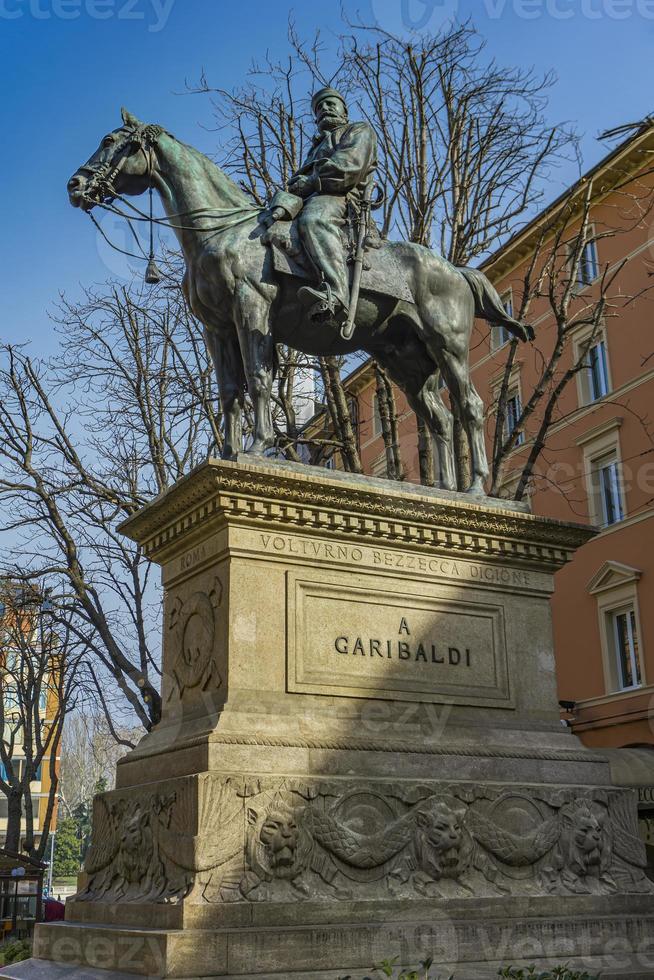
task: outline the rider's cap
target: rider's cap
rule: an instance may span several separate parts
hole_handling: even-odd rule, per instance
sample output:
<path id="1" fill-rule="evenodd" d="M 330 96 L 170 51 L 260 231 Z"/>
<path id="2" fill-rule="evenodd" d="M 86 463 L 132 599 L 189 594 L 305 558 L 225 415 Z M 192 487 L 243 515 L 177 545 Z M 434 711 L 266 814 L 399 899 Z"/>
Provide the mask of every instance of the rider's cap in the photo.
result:
<path id="1" fill-rule="evenodd" d="M 327 97 L 335 97 L 339 99 L 347 109 L 345 97 L 337 90 L 328 86 L 320 89 L 313 94 L 311 102 L 312 109 L 315 113 L 318 103 Z"/>

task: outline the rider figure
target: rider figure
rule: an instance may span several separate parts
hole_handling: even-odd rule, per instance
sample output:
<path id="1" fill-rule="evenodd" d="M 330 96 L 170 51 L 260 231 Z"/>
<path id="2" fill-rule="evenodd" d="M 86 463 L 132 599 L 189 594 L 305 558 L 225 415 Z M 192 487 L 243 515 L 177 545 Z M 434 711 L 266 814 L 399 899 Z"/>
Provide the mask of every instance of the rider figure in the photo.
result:
<path id="1" fill-rule="evenodd" d="M 312 96 L 312 107 L 319 131 L 302 166 L 289 182 L 288 191 L 304 199 L 304 205 L 298 219 L 298 227 L 303 244 L 322 280 L 320 289 L 304 285 L 297 294 L 302 302 L 311 304 L 310 317 L 327 317 L 342 323 L 347 314 L 349 302 L 349 277 L 341 234 L 347 215 L 347 200 L 350 195 L 359 200 L 377 165 L 377 142 L 374 130 L 367 122 L 349 122 L 345 98 L 333 88 L 326 86 Z"/>

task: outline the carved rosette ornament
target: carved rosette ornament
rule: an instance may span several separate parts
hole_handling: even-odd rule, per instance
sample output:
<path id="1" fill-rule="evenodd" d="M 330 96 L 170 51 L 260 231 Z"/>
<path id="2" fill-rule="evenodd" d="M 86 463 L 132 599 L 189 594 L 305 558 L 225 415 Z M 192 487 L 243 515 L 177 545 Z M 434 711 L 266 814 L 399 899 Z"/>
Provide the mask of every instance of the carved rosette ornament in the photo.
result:
<path id="1" fill-rule="evenodd" d="M 216 689 L 221 686 L 222 680 L 214 658 L 214 650 L 216 639 L 217 611 L 222 603 L 223 586 L 219 579 L 215 576 L 212 587 L 208 593 L 196 591 L 183 601 L 179 596 L 173 600 L 169 616 L 169 627 L 176 652 L 172 668 L 176 692 L 182 699 L 187 691 L 195 689 L 205 692 L 210 686 Z"/>
<path id="2" fill-rule="evenodd" d="M 204 775 L 179 781 L 171 792 L 123 796 L 117 791 L 96 799 L 93 843 L 86 861 L 88 884 L 78 900 L 160 902 L 188 900 L 199 903 L 356 899 L 568 894 L 653 893 L 654 887 L 645 874 L 645 850 L 638 836 L 633 800 L 627 791 L 603 789 L 576 791 L 572 788 L 502 789 L 454 784 L 417 786 L 367 784 L 344 790 L 340 783 Z"/>

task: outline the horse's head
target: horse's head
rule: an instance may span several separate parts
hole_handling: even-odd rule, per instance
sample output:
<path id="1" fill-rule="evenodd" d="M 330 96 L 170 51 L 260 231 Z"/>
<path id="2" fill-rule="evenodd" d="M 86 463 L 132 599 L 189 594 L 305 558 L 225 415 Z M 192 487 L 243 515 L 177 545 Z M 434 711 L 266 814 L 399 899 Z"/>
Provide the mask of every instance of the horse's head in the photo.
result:
<path id="1" fill-rule="evenodd" d="M 152 150 L 163 130 L 160 126 L 143 124 L 123 107 L 121 112 L 124 125 L 106 135 L 95 152 L 85 164 L 78 169 L 68 182 L 67 187 L 71 205 L 89 211 L 92 207 L 118 195 L 139 195 L 150 186 L 154 164 Z"/>

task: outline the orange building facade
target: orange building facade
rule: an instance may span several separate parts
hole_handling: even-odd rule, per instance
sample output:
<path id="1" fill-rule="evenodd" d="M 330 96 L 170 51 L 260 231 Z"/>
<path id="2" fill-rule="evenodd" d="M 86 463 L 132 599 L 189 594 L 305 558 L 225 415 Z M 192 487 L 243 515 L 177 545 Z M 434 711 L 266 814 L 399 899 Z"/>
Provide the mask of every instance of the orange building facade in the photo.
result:
<path id="1" fill-rule="evenodd" d="M 571 190 L 581 196 L 591 180 L 590 237 L 576 269 L 575 304 L 592 306 L 600 294 L 602 278 L 617 272 L 608 307 L 598 329 L 583 325 L 572 331 L 557 371 L 565 371 L 584 349 L 583 368 L 575 374 L 557 403 L 553 421 L 528 492 L 533 514 L 597 525 L 600 533 L 558 574 L 552 603 L 559 697 L 575 706 L 565 715 L 588 746 L 630 746 L 654 744 L 654 486 L 654 289 L 654 214 L 648 214 L 654 194 L 654 177 L 646 171 L 654 155 L 654 126 L 623 142 Z M 544 262 L 548 243 L 542 244 L 542 229 L 560 206 L 557 201 L 481 266 L 506 303 L 519 310 L 525 273 L 539 241 Z M 508 426 L 534 390 L 555 339 L 555 322 L 547 296 L 533 300 L 527 318 L 537 331 L 534 345 L 519 345 L 510 378 Z M 357 433 L 363 469 L 367 475 L 387 476 L 373 367 L 368 361 L 346 379 L 346 389 L 356 404 Z M 491 452 L 497 395 L 510 347 L 508 336 L 478 319 L 471 345 L 471 371 L 474 384 L 487 407 L 487 443 Z M 401 392 L 396 391 L 400 442 L 407 480 L 419 482 L 416 420 Z M 502 493 L 511 496 L 538 429 L 539 411 L 526 423 L 520 444 L 507 456 Z M 625 188 L 626 174 L 638 181 L 632 210 Z M 608 228 L 619 232 L 604 237 Z"/>

